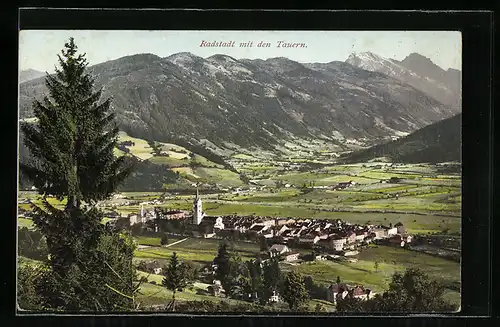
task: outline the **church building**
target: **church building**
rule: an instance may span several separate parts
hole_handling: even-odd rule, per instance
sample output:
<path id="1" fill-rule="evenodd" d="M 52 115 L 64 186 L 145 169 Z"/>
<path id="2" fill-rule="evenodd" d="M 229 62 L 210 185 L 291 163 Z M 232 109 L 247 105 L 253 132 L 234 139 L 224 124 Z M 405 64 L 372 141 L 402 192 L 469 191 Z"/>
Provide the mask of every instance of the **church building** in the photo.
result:
<path id="1" fill-rule="evenodd" d="M 192 221 L 186 226 L 189 231 L 195 236 L 212 237 L 215 235 L 215 231 L 218 230 L 224 229 L 224 225 L 221 217 L 215 217 L 207 216 L 203 211 L 203 204 L 197 188 L 196 197 L 193 203 L 193 214 Z"/>

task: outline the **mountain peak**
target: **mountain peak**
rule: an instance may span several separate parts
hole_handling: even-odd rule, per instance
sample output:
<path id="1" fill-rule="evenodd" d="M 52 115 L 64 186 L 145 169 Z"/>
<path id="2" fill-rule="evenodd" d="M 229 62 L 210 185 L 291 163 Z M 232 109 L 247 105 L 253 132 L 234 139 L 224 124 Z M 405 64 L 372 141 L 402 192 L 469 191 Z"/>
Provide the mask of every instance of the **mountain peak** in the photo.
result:
<path id="1" fill-rule="evenodd" d="M 38 78 L 43 76 L 46 74 L 43 72 L 32 69 L 27 69 L 25 70 L 21 70 L 19 76 L 20 81 L 21 83 L 26 81 Z"/>
<path id="2" fill-rule="evenodd" d="M 402 64 L 410 69 L 415 68 L 417 69 L 423 67 L 442 70 L 442 68 L 441 68 L 435 64 L 432 60 L 418 53 L 410 53 L 406 58 L 401 61 Z"/>
<path id="3" fill-rule="evenodd" d="M 238 61 L 234 58 L 230 56 L 222 54 L 215 54 L 206 59 L 210 61 L 225 62 L 234 62 Z"/>

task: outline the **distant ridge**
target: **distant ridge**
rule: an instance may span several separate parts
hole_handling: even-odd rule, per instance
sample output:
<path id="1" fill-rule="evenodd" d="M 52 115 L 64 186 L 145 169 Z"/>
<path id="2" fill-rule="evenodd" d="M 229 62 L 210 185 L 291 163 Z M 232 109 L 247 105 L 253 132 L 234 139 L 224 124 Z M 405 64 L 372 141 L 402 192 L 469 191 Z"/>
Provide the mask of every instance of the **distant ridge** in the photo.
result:
<path id="1" fill-rule="evenodd" d="M 27 69 L 29 70 L 24 70 L 20 71 L 20 83 L 41 77 L 45 75 L 45 73 L 43 72 L 32 69 Z"/>
<path id="2" fill-rule="evenodd" d="M 343 161 L 348 163 L 361 162 L 366 162 L 378 158 L 385 158 L 393 162 L 408 163 L 436 163 L 454 161 L 461 162 L 461 121 L 462 115 L 459 114 L 452 117 L 425 127 L 403 138 L 383 144 L 379 145 L 347 155 Z"/>

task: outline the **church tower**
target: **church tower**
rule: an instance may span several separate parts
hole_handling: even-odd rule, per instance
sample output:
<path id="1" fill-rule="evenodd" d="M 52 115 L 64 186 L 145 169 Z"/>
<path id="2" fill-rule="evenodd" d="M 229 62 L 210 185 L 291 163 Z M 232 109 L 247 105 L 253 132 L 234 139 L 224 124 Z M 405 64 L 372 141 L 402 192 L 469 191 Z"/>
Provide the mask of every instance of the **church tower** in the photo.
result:
<path id="1" fill-rule="evenodd" d="M 198 186 L 196 192 L 196 197 L 194 201 L 193 212 L 193 224 L 199 225 L 205 215 L 202 209 L 202 201 L 200 197 L 199 198 L 198 188 Z"/>

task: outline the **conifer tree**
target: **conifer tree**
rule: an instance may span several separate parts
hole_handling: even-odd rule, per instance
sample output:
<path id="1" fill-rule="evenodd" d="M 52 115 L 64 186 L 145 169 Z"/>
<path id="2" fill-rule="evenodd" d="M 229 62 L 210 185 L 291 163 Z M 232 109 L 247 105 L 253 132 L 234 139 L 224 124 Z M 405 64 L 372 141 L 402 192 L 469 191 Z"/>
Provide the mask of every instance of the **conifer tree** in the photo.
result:
<path id="1" fill-rule="evenodd" d="M 100 201 L 108 198 L 128 175 L 133 167 L 124 167 L 123 158 L 115 159 L 113 151 L 117 143 L 118 130 L 114 123 L 114 114 L 109 112 L 111 98 L 99 103 L 102 91 L 94 91 L 94 78 L 85 70 L 88 64 L 84 54 L 78 54 L 74 39 L 70 38 L 58 56 L 60 67 L 53 76 L 47 74 L 46 83 L 49 93 L 43 100 L 34 102 L 34 113 L 37 120 L 36 124 L 25 123 L 21 125 L 21 132 L 32 162 L 20 164 L 20 169 L 34 185 L 41 196 L 42 206 L 33 206 L 34 215 L 33 220 L 37 228 L 45 236 L 50 259 L 41 279 L 41 283 L 37 288 L 45 309 L 53 310 L 90 311 L 128 310 L 132 308 L 136 289 L 133 285 L 135 274 L 132 264 L 133 244 L 119 235 L 115 235 L 101 224 L 102 213 L 95 205 Z M 47 199 L 49 195 L 61 200 L 67 199 L 63 210 L 52 206 Z"/>
<path id="2" fill-rule="evenodd" d="M 168 289 L 172 291 L 172 301 L 171 303 L 172 311 L 175 311 L 175 296 L 177 291 L 182 288 L 186 287 L 187 279 L 184 273 L 185 272 L 180 261 L 179 260 L 176 252 L 173 252 L 168 265 L 165 273 L 165 277 L 163 278 L 162 283 Z"/>
<path id="3" fill-rule="evenodd" d="M 301 306 L 305 304 L 309 297 L 307 290 L 305 286 L 304 280 L 301 275 L 294 272 L 288 272 L 285 278 L 284 285 L 283 299 L 288 303 L 291 310 L 297 311 Z"/>

